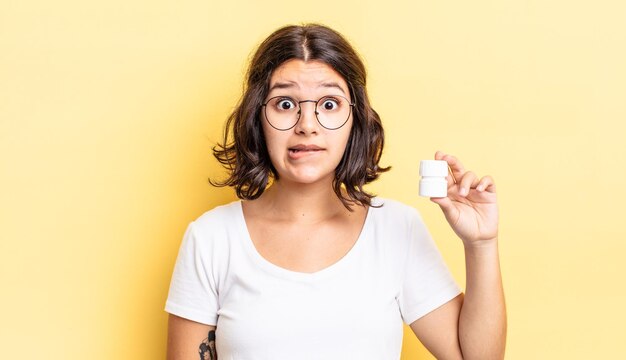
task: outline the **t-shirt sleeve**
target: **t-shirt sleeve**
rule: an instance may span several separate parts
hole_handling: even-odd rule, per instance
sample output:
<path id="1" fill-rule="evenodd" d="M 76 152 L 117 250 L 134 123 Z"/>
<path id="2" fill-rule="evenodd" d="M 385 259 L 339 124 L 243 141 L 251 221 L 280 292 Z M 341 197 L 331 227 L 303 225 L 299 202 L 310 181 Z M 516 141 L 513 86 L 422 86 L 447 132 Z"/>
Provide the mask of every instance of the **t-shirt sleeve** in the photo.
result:
<path id="1" fill-rule="evenodd" d="M 398 302 L 403 321 L 408 325 L 457 296 L 461 291 L 448 269 L 438 249 L 419 214 L 415 212 L 411 219 L 408 249 L 404 270 L 404 275 Z"/>
<path id="2" fill-rule="evenodd" d="M 217 291 L 210 261 L 211 257 L 209 239 L 199 238 L 194 228 L 193 222 L 188 226 L 183 238 L 179 251 L 171 280 L 168 296 L 165 307 L 166 312 L 191 320 L 208 325 L 217 325 L 218 300 Z"/>

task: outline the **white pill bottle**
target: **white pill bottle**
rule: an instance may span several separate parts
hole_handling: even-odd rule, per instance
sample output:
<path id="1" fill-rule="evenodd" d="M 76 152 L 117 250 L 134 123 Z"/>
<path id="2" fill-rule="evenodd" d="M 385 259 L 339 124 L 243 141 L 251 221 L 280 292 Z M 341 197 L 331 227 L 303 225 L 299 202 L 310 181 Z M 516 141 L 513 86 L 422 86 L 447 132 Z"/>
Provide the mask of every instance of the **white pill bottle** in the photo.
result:
<path id="1" fill-rule="evenodd" d="M 448 174 L 448 163 L 443 160 L 422 160 L 420 163 L 420 168 L 419 173 L 421 177 L 419 185 L 419 195 L 426 197 L 447 197 L 447 182 L 446 177 Z"/>

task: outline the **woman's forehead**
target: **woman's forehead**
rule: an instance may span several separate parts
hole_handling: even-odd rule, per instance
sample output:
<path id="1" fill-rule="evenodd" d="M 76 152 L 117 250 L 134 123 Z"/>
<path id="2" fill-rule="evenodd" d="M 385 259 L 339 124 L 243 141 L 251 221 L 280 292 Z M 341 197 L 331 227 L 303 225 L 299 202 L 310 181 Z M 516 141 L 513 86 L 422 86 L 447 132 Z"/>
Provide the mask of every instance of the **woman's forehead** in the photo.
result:
<path id="1" fill-rule="evenodd" d="M 270 80 L 270 92 L 277 89 L 288 89 L 296 91 L 315 90 L 320 90 L 327 91 L 327 89 L 334 89 L 348 95 L 348 87 L 346 82 L 340 74 L 329 65 L 323 62 L 314 60 L 306 62 L 298 59 L 292 59 L 280 65 L 273 73 Z"/>

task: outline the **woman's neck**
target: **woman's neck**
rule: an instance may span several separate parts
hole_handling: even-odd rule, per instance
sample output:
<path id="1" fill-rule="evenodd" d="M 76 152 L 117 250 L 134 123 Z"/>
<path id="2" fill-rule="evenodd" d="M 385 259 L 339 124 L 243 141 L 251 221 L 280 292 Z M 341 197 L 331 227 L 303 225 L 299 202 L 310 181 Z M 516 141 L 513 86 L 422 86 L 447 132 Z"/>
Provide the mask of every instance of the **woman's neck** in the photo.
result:
<path id="1" fill-rule="evenodd" d="M 312 184 L 304 184 L 285 181 L 275 181 L 272 186 L 267 189 L 259 199 L 259 204 L 266 211 L 266 215 L 274 217 L 280 220 L 295 221 L 307 223 L 314 223 L 328 219 L 349 212 L 347 210 L 332 188 L 332 182 L 319 182 Z"/>

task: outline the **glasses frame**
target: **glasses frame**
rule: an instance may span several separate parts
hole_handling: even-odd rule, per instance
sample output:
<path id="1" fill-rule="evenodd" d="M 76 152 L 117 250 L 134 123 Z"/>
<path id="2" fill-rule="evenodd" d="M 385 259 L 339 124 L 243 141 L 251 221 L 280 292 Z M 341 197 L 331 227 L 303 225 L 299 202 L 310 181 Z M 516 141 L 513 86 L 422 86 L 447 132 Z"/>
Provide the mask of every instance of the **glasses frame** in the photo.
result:
<path id="1" fill-rule="evenodd" d="M 316 119 L 320 126 L 328 130 L 335 130 L 339 129 L 345 125 L 348 121 L 352 112 L 353 107 L 357 104 L 351 103 L 345 96 L 339 95 L 326 95 L 317 100 L 312 100 L 310 99 L 298 101 L 289 96 L 279 95 L 268 99 L 266 102 L 261 104 L 261 107 L 264 108 L 263 113 L 268 124 L 273 128 L 280 131 L 287 131 L 295 127 L 299 121 L 301 117 L 302 109 L 301 104 L 306 102 L 310 102 L 315 104 L 315 115 Z M 323 125 L 318 116 L 319 112 L 317 111 L 318 107 L 320 101 L 329 97 L 340 97 L 344 99 L 348 102 L 350 109 L 345 121 L 339 126 L 334 128 L 330 128 Z M 284 129 L 278 128 L 271 123 L 267 115 L 267 106 L 269 102 L 277 98 L 288 98 L 292 100 L 298 104 L 297 120 L 295 122 L 291 127 Z"/>

